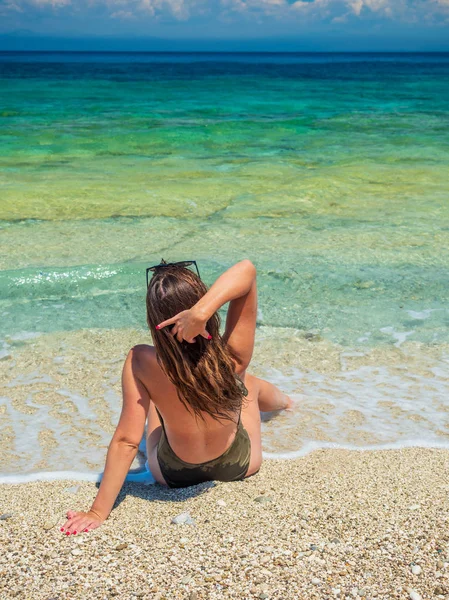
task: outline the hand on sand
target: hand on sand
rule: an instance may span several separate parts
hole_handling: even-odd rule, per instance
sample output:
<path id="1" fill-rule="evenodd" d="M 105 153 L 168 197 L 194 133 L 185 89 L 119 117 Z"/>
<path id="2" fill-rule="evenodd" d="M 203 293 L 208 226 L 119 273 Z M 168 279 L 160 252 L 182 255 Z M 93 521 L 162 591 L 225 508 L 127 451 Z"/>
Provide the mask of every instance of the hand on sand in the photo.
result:
<path id="1" fill-rule="evenodd" d="M 101 519 L 96 513 L 91 511 L 87 512 L 69 510 L 67 513 L 67 522 L 59 529 L 67 535 L 87 532 L 101 526 L 105 519 Z"/>
<path id="2" fill-rule="evenodd" d="M 160 330 L 168 326 L 173 325 L 173 326 L 170 332 L 180 343 L 184 340 L 190 343 L 195 343 L 197 335 L 209 340 L 213 337 L 207 332 L 205 327 L 206 325 L 205 321 L 201 319 L 193 307 L 192 309 L 186 310 L 163 322 L 157 325 L 156 329 Z"/>

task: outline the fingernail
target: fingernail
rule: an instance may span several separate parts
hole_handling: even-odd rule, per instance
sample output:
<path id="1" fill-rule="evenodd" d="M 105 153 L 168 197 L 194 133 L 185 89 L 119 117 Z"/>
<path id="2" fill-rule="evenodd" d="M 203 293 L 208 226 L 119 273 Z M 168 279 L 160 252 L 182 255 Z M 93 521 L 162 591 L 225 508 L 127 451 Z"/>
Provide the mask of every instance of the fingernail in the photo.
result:
<path id="1" fill-rule="evenodd" d="M 160 329 L 160 325 L 157 325 L 156 328 L 156 330 L 159 330 Z"/>
<path id="2" fill-rule="evenodd" d="M 69 530 L 68 532 L 67 530 L 66 535 L 69 536 L 70 534 Z"/>
<path id="3" fill-rule="evenodd" d="M 77 533 L 76 529 L 74 532 L 73 530 L 73 535 L 76 535 Z"/>
<path id="4" fill-rule="evenodd" d="M 210 340 L 212 339 L 212 336 L 209 334 L 207 339 Z"/>
<path id="5" fill-rule="evenodd" d="M 89 531 L 86 527 L 86 529 L 84 529 L 84 532 L 88 532 Z"/>
<path id="6" fill-rule="evenodd" d="M 64 530 L 63 526 L 62 528 L 61 526 L 60 531 L 63 532 Z"/>

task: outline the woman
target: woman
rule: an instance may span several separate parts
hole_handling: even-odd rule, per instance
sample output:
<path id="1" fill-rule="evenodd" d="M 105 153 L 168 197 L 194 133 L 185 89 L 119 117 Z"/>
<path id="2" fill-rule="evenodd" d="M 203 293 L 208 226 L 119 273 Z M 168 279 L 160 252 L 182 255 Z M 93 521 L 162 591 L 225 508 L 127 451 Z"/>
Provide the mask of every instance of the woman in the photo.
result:
<path id="1" fill-rule="evenodd" d="M 105 469 L 97 496 L 89 512 L 67 511 L 67 523 L 60 529 L 68 535 L 97 528 L 107 519 L 139 448 L 147 417 L 148 423 L 146 444 L 149 469 L 158 483 L 175 487 L 183 487 L 214 479 L 225 481 L 242 479 L 258 472 L 262 461 L 260 412 L 289 408 L 292 400 L 273 385 L 246 373 L 253 352 L 257 309 L 256 270 L 250 260 L 243 260 L 223 273 L 208 291 L 198 275 L 180 263 L 159 265 L 150 269 L 155 271 L 147 289 L 147 320 L 155 346 L 140 345 L 132 348 L 126 359 L 122 374 L 123 408 L 117 428 L 108 450 Z M 220 336 L 218 310 L 229 302 L 224 336 Z"/>

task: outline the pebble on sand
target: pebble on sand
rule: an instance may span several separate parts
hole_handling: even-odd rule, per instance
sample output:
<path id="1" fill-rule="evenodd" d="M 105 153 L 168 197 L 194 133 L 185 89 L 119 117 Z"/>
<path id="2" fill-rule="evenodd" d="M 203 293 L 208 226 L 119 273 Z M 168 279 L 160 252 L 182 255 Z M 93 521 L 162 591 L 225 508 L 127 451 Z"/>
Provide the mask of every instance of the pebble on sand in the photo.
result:
<path id="1" fill-rule="evenodd" d="M 128 543 L 122 543 L 118 545 L 115 548 L 116 551 L 120 551 L 128 547 Z"/>
<path id="2" fill-rule="evenodd" d="M 5 513 L 1 515 L 0 516 L 0 520 L 5 520 L 9 519 L 13 517 L 13 513 Z"/>
<path id="3" fill-rule="evenodd" d="M 49 530 L 53 528 L 57 523 L 60 520 L 58 519 L 52 518 L 54 519 L 49 519 L 44 522 L 43 527 L 45 530 Z"/>
<path id="4" fill-rule="evenodd" d="M 268 496 L 259 496 L 255 498 L 254 501 L 261 504 L 266 504 L 272 502 L 272 498 Z"/>
<path id="5" fill-rule="evenodd" d="M 332 592 L 334 596 L 339 596 L 341 592 L 341 589 L 339 588 L 332 588 Z"/>
<path id="6" fill-rule="evenodd" d="M 421 567 L 418 565 L 413 565 L 411 568 L 412 573 L 415 575 L 420 575 L 422 571 Z"/>
<path id="7" fill-rule="evenodd" d="M 172 518 L 171 522 L 174 524 L 183 524 L 194 525 L 196 521 L 192 518 L 188 512 L 184 512 Z"/>
<path id="8" fill-rule="evenodd" d="M 408 588 L 407 591 L 409 595 L 410 600 L 422 600 L 422 598 L 420 594 L 415 590 L 411 588 Z"/>

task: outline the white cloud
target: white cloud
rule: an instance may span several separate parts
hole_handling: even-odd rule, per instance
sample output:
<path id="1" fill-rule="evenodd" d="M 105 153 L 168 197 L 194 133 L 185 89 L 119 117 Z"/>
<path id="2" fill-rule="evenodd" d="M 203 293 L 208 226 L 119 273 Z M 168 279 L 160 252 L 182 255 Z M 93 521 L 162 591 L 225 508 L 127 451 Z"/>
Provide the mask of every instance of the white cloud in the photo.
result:
<path id="1" fill-rule="evenodd" d="M 221 0 L 221 5 L 228 10 L 235 12 L 244 13 L 261 12 L 270 15 L 277 13 L 283 13 L 289 6 L 286 0 Z"/>
<path id="2" fill-rule="evenodd" d="M 246 4 L 245 0 L 221 0 L 221 5 L 226 9 L 228 9 L 235 12 L 238 12 L 242 13 L 247 12 L 248 8 L 247 4 Z"/>
<path id="3" fill-rule="evenodd" d="M 185 20 L 189 18 L 191 10 L 202 5 L 207 4 L 207 0 L 7 0 L 6 5 L 2 5 L 2 0 L 0 0 L 0 9 L 11 11 L 23 12 L 32 7 L 37 7 L 41 9 L 52 7 L 53 8 L 65 7 L 70 5 L 78 11 L 83 7 L 88 10 L 89 7 L 96 6 L 103 6 L 111 11 L 109 16 L 118 19 L 127 19 L 143 15 L 156 17 L 161 14 L 169 14 L 177 20 Z M 277 2 L 284 0 L 262 0 L 266 2 L 272 1 Z"/>
<path id="4" fill-rule="evenodd" d="M 393 10 L 398 7 L 401 3 L 397 1 L 387 0 L 363 0 L 363 4 L 373 12 L 377 12 L 392 13 Z"/>
<path id="5" fill-rule="evenodd" d="M 186 20 L 190 15 L 189 7 L 195 4 L 193 1 L 179 0 L 141 0 L 137 8 L 153 16 L 159 13 L 168 10 L 177 20 Z"/>
<path id="6" fill-rule="evenodd" d="M 23 8 L 16 2 L 12 1 L 7 1 L 1 8 L 3 11 L 8 10 L 18 12 L 20 13 L 23 12 Z"/>
<path id="7" fill-rule="evenodd" d="M 6 11 L 17 12 L 22 13 L 26 11 L 26 9 L 32 6 L 40 8 L 50 7 L 55 8 L 71 5 L 71 0 L 6 0 L 3 4 L 0 0 L 0 11 L 4 13 Z"/>
<path id="8" fill-rule="evenodd" d="M 110 14 L 111 18 L 122 19 L 131 19 L 135 17 L 134 13 L 130 11 L 123 10 L 119 10 L 112 13 Z"/>
<path id="9" fill-rule="evenodd" d="M 417 15 L 427 14 L 433 18 L 435 14 L 442 11 L 442 5 L 449 5 L 449 0 L 316 0 L 309 2 L 302 0 L 297 0 L 291 6 L 292 10 L 305 16 L 314 17 L 328 17 L 335 23 L 339 23 L 346 22 L 351 16 L 362 18 L 374 14 L 385 17 L 409 21 L 415 19 Z M 441 6 L 435 10 L 435 4 L 440 4 Z M 434 3 L 434 9 L 430 8 L 430 3 Z"/>
<path id="10" fill-rule="evenodd" d="M 43 7 L 44 6 L 60 7 L 66 6 L 71 4 L 71 0 L 32 0 L 32 4 Z"/>
<path id="11" fill-rule="evenodd" d="M 349 0 L 348 4 L 352 11 L 355 15 L 360 15 L 362 9 L 364 4 L 363 0 Z"/>
<path id="12" fill-rule="evenodd" d="M 7 1 L 3 4 L 0 3 L 0 16 L 8 16 L 12 14 L 10 13 L 24 13 L 23 9 L 17 2 L 13 1 Z"/>
<path id="13" fill-rule="evenodd" d="M 337 16 L 332 19 L 332 23 L 346 23 L 348 19 L 348 13 L 345 14 Z"/>
<path id="14" fill-rule="evenodd" d="M 449 0 L 315 0 L 311 1 L 297 0 L 291 4 L 289 0 L 0 0 L 0 12 L 4 14 L 18 12 L 25 12 L 33 7 L 42 9 L 57 9 L 70 6 L 78 12 L 84 7 L 87 11 L 90 6 L 103 6 L 110 16 L 115 19 L 126 19 L 147 17 L 157 19 L 162 15 L 180 21 L 212 11 L 217 13 L 219 18 L 226 17 L 227 22 L 237 19 L 239 15 L 245 15 L 250 19 L 253 15 L 256 23 L 262 18 L 313 20 L 326 20 L 336 23 L 343 23 L 349 19 L 365 19 L 372 15 L 401 21 L 416 22 L 420 20 L 430 22 L 449 16 Z"/>
<path id="15" fill-rule="evenodd" d="M 264 12 L 269 16 L 276 11 L 289 15 L 293 14 L 310 17 L 329 18 L 336 23 L 346 21 L 348 17 L 353 16 L 362 18 L 370 14 L 376 14 L 384 17 L 402 19 L 410 21 L 420 15 L 431 19 L 439 14 L 447 13 L 445 9 L 449 8 L 449 0 L 315 0 L 311 1 L 297 0 L 288 6 L 284 0 L 221 0 L 222 5 L 239 12 Z"/>

